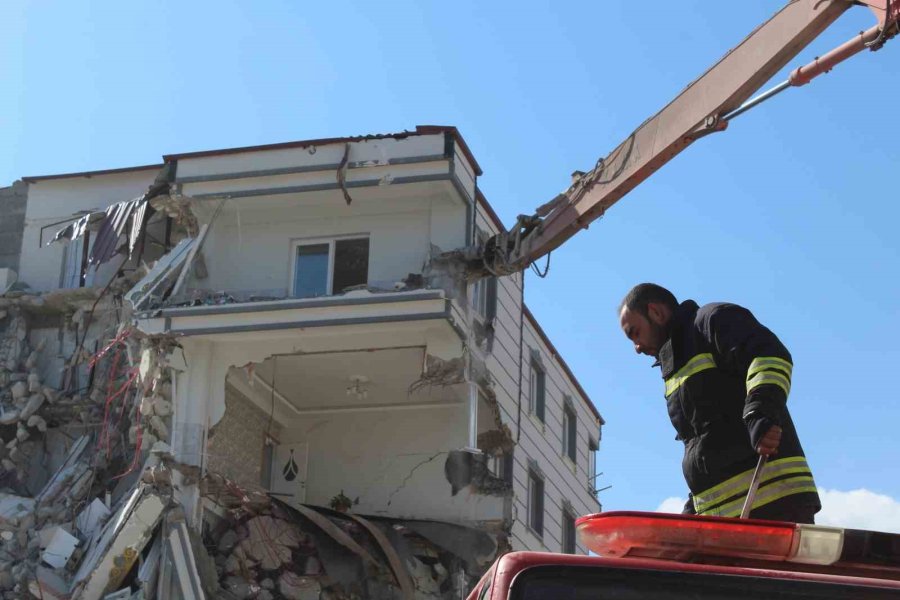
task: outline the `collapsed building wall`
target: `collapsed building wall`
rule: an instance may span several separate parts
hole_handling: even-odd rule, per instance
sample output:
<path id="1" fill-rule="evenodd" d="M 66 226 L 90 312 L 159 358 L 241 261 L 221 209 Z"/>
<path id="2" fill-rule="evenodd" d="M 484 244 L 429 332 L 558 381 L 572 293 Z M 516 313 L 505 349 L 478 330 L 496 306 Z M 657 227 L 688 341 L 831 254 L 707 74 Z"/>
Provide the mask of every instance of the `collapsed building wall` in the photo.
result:
<path id="1" fill-rule="evenodd" d="M 24 229 L 27 200 L 27 184 L 21 181 L 16 181 L 9 187 L 0 187 L 0 213 L 3 217 L 0 221 L 0 269 L 10 269 L 17 272 L 19 267 Z M 0 281 L 0 291 L 4 287 Z"/>

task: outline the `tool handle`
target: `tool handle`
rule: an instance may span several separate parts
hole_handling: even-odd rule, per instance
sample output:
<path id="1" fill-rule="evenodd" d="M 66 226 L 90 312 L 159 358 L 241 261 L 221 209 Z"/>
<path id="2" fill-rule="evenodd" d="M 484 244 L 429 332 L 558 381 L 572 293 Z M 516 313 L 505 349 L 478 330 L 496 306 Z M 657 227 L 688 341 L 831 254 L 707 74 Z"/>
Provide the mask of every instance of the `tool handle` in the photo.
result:
<path id="1" fill-rule="evenodd" d="M 758 462 L 751 481 L 743 508 L 740 517 L 742 519 L 748 519 L 755 499 L 758 488 L 761 481 L 761 476 L 767 461 L 768 457 L 767 455 L 760 455 Z"/>

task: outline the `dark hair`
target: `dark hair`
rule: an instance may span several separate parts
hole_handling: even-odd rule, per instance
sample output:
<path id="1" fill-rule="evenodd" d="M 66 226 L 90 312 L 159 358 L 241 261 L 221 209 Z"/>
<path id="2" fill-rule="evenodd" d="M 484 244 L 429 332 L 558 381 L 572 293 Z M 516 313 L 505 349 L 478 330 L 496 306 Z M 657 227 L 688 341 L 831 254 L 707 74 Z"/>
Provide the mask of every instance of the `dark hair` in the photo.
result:
<path id="1" fill-rule="evenodd" d="M 648 304 L 653 303 L 658 303 L 667 306 L 673 310 L 678 307 L 678 302 L 675 296 L 668 290 L 656 284 L 650 283 L 642 283 L 633 287 L 628 293 L 622 301 L 619 307 L 619 312 L 626 306 L 628 310 L 637 312 L 645 317 L 648 317 Z"/>

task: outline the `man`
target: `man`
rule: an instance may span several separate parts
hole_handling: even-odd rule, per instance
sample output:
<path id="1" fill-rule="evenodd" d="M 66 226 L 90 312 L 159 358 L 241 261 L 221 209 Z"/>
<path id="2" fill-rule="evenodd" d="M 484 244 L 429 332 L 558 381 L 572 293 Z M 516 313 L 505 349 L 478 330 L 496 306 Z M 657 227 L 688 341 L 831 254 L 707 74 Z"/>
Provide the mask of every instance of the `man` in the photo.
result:
<path id="1" fill-rule="evenodd" d="M 691 494 L 684 513 L 739 517 L 760 454 L 769 457 L 750 517 L 812 524 L 821 506 L 814 482 L 785 402 L 790 391 L 792 363 L 790 354 L 774 334 L 758 322 L 748 310 L 734 304 L 716 303 L 699 307 L 692 299 L 679 304 L 672 292 L 656 284 L 646 283 L 635 286 L 620 304 L 620 325 L 638 353 L 655 357 L 665 383 L 665 396 L 671 421 L 685 447 L 682 469 Z"/>

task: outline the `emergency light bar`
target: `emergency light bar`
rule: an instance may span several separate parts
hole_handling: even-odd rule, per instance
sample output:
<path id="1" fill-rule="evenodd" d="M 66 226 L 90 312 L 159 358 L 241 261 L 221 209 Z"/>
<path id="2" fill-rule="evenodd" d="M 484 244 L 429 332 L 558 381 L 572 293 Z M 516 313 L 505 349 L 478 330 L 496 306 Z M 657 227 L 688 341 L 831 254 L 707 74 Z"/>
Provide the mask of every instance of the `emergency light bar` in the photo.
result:
<path id="1" fill-rule="evenodd" d="M 900 570 L 900 535 L 858 530 L 770 521 L 656 513 L 611 512 L 581 517 L 575 523 L 582 542 L 593 552 L 601 556 L 655 558 L 688 561 L 711 557 L 723 557 L 816 565 L 841 565 Z"/>

